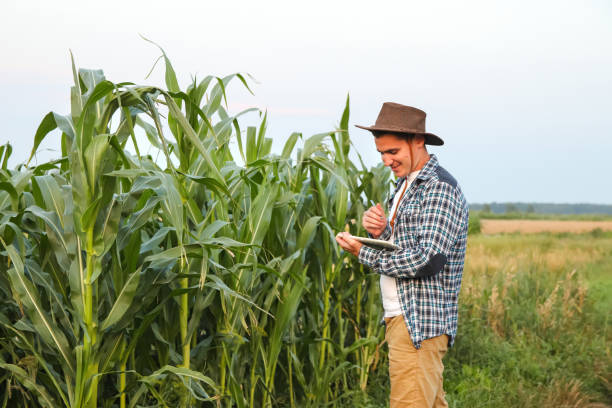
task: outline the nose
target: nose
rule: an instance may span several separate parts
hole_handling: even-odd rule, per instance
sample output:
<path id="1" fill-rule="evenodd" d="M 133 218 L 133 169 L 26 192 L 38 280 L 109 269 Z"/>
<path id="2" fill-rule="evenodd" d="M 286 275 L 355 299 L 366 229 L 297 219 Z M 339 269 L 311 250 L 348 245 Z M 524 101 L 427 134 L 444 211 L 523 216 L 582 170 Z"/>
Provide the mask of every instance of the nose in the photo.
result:
<path id="1" fill-rule="evenodd" d="M 392 165 L 393 161 L 391 158 L 384 154 L 383 153 L 382 160 L 384 165 L 388 167 Z"/>

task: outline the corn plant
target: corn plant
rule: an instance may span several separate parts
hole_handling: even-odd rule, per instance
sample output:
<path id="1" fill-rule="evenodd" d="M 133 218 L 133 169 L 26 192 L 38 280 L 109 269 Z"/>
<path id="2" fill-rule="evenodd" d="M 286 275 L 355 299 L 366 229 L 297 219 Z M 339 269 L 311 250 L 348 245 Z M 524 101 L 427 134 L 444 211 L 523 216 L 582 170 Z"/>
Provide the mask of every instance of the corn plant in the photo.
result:
<path id="1" fill-rule="evenodd" d="M 171 63 L 163 51 L 166 88 L 109 82 L 100 70 L 74 69 L 70 115 L 47 114 L 36 132 L 30 160 L 11 171 L 7 165 L 11 145 L 0 147 L 0 294 L 0 364 L 5 406 L 91 407 L 182 406 L 266 407 L 273 406 L 343 406 L 352 395 L 367 392 L 368 376 L 377 364 L 377 349 L 382 339 L 377 278 L 336 247 L 334 236 L 341 229 L 363 235 L 360 216 L 369 204 L 383 199 L 388 189 L 389 172 L 381 166 L 369 170 L 350 161 L 349 99 L 337 129 L 304 139 L 300 133 L 291 134 L 280 154 L 271 151 L 272 139 L 266 136 L 267 114 L 257 127 L 240 128 L 240 114 L 232 116 L 225 109 L 226 87 L 237 80 L 250 92 L 243 74 L 195 79 L 182 91 Z M 31 164 L 40 143 L 57 128 L 61 135 L 61 158 L 38 165 Z M 135 134 L 146 134 L 153 154 L 143 155 Z M 235 158 L 229 145 L 236 142 L 239 156 Z"/>

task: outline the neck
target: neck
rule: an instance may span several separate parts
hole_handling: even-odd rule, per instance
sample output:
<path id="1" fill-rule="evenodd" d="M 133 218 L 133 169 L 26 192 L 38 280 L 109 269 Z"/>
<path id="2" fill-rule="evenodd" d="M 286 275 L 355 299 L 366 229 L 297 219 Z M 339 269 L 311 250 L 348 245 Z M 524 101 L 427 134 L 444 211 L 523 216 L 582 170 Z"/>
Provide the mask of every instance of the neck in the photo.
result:
<path id="1" fill-rule="evenodd" d="M 423 155 L 419 155 L 420 157 L 415 160 L 416 165 L 412 167 L 410 172 L 421 170 L 426 164 L 429 161 L 430 157 L 429 153 L 426 150 Z"/>

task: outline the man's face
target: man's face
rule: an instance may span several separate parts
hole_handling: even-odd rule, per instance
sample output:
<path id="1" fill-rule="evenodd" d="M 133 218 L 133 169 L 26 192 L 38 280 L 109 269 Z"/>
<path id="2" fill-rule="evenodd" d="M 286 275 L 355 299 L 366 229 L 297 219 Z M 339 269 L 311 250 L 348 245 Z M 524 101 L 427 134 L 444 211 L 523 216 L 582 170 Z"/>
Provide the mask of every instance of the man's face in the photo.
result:
<path id="1" fill-rule="evenodd" d="M 408 175 L 410 172 L 413 166 L 409 143 L 406 139 L 390 134 L 384 134 L 374 139 L 377 149 L 381 154 L 381 158 L 385 166 L 390 167 L 396 177 L 400 178 Z"/>

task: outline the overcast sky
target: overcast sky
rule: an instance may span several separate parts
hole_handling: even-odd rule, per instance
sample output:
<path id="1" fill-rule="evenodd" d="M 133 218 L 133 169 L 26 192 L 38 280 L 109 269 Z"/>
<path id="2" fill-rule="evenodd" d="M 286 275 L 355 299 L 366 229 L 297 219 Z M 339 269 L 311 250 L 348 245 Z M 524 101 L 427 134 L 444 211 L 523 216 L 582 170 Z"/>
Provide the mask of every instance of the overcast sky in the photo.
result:
<path id="1" fill-rule="evenodd" d="M 229 96 L 230 112 L 253 106 L 269 112 L 268 136 L 273 136 L 277 150 L 293 130 L 309 135 L 333 129 L 338 124 L 348 92 L 351 98 L 351 138 L 369 166 L 380 160 L 369 132 L 354 128 L 353 124 L 372 125 L 383 102 L 392 101 L 421 108 L 427 112 L 427 130 L 445 139 L 445 146 L 429 148 L 458 180 L 470 202 L 512 201 L 612 203 L 612 4 L 609 0 L 579 1 L 305 1 L 216 1 L 33 1 L 26 2 L 6 1 L 0 5 L 0 59 L 0 145 L 10 141 L 14 148 L 13 164 L 26 160 L 39 122 L 47 112 L 69 113 L 69 90 L 72 80 L 68 50 L 72 49 L 79 67 L 103 69 L 109 81 L 163 84 L 163 70 L 161 64 L 148 79 L 144 79 L 160 51 L 139 37 L 139 33 L 164 46 L 184 88 L 193 75 L 249 73 L 256 79 L 253 97 L 235 82 Z M 58 141 L 48 141 L 49 157 L 57 157 Z M 256 121 L 256 117 L 246 118 L 245 124 Z"/>

